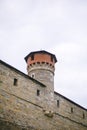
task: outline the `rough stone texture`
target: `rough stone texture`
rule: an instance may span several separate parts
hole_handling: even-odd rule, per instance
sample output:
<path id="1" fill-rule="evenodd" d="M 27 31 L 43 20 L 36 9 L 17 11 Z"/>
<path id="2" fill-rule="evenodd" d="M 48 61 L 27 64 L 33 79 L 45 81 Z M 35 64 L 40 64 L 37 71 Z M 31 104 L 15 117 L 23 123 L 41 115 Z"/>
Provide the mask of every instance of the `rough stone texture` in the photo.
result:
<path id="1" fill-rule="evenodd" d="M 0 63 L 0 130 L 87 130 L 87 110 L 80 106 L 76 104 L 59 94 L 55 92 L 51 89 L 38 82 L 17 70 L 12 67 L 1 62 Z M 49 95 L 52 94 L 54 100 L 51 103 L 53 104 L 50 104 L 51 96 Z M 18 80 L 18 81 L 17 85 L 14 85 L 14 78 Z M 40 94 L 38 97 L 37 94 L 37 90 L 40 90 Z M 59 105 L 57 105 L 57 100 L 59 101 Z M 50 90 L 49 93 L 49 94 L 47 94 L 48 90 Z M 73 108 L 73 111 L 71 111 L 71 108 Z M 83 116 L 83 112 L 84 114 L 86 116 Z M 50 91 L 52 92 L 54 93 L 50 93 Z M 50 109 L 49 107 L 50 105 Z"/>

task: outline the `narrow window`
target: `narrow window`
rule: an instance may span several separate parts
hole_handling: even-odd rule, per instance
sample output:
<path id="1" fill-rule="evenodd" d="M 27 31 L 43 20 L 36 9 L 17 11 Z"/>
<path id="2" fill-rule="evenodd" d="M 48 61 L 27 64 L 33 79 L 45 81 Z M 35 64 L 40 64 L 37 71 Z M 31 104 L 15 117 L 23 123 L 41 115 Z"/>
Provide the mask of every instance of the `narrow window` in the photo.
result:
<path id="1" fill-rule="evenodd" d="M 74 112 L 72 106 L 71 109 L 71 113 L 73 113 Z"/>
<path id="2" fill-rule="evenodd" d="M 32 72 L 31 77 L 34 78 L 35 76 L 34 72 L 33 74 Z"/>
<path id="3" fill-rule="evenodd" d="M 13 85 L 16 86 L 17 86 L 18 80 L 19 79 L 14 78 L 14 82 Z"/>
<path id="4" fill-rule="evenodd" d="M 34 55 L 31 55 L 31 60 L 34 60 Z"/>
<path id="5" fill-rule="evenodd" d="M 57 100 L 57 107 L 59 107 L 59 100 Z"/>
<path id="6" fill-rule="evenodd" d="M 85 119 L 85 114 L 83 112 L 83 119 Z"/>
<path id="7" fill-rule="evenodd" d="M 51 62 L 53 62 L 53 56 L 51 56 Z"/>
<path id="8" fill-rule="evenodd" d="M 40 94 L 40 90 L 37 90 L 37 96 L 41 95 Z"/>

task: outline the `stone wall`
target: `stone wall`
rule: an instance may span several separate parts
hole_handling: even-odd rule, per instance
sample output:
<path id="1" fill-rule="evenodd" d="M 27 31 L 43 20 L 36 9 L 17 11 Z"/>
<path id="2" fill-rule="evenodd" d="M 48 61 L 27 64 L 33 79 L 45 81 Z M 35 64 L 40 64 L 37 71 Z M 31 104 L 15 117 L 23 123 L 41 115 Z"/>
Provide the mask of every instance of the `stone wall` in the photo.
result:
<path id="1" fill-rule="evenodd" d="M 72 121 L 73 122 L 75 122 L 79 124 L 86 125 L 87 125 L 87 110 L 81 106 L 68 99 L 61 95 L 55 92 L 54 96 L 55 104 L 54 102 L 55 106 L 55 112 L 68 119 Z"/>
<path id="2" fill-rule="evenodd" d="M 43 85 L 33 79 L 30 78 L 26 75 L 12 67 L 6 64 L 2 63 L 0 63 L 0 130 L 46 130 L 87 130 L 87 111 L 84 109 L 66 99 L 59 94 L 55 93 L 54 94 L 54 105 L 51 106 L 54 107 L 50 109 L 50 112 L 47 106 L 49 105 L 49 102 L 47 102 L 49 97 L 49 95 L 47 98 L 46 91 L 46 86 Z M 37 93 L 38 91 L 36 90 L 39 90 L 39 93 Z M 70 109 L 73 108 L 72 110 Z M 84 112 L 84 116 L 83 114 Z"/>

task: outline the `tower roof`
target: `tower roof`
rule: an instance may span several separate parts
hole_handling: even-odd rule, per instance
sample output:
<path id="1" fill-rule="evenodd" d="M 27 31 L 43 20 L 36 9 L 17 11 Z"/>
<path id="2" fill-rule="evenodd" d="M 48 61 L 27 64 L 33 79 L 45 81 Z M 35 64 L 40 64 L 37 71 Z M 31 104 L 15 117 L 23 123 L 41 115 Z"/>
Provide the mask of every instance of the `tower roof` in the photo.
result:
<path id="1" fill-rule="evenodd" d="M 29 57 L 34 54 L 41 54 L 39 53 L 43 54 L 46 54 L 51 55 L 54 59 L 56 64 L 57 60 L 55 55 L 44 50 L 40 50 L 42 51 L 35 51 L 30 53 L 24 58 L 27 63 L 28 56 Z"/>

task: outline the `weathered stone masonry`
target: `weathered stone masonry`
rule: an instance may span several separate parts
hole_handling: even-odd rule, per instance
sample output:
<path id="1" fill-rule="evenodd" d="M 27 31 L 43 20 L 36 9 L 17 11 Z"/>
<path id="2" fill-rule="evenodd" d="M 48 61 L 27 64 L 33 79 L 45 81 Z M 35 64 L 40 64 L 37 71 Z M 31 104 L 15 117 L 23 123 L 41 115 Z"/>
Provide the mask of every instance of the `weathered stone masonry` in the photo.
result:
<path id="1" fill-rule="evenodd" d="M 0 61 L 0 130 L 51 130 L 87 130 L 87 109 L 86 109 L 70 100 L 62 95 L 56 92 L 54 92 L 54 77 L 55 63 L 57 62 L 56 57 L 52 54 L 45 51 L 36 51 L 38 52 L 33 52 L 26 56 L 25 59 L 27 63 L 27 68 L 29 76 L 21 72 L 13 67 L 2 61 Z"/>

